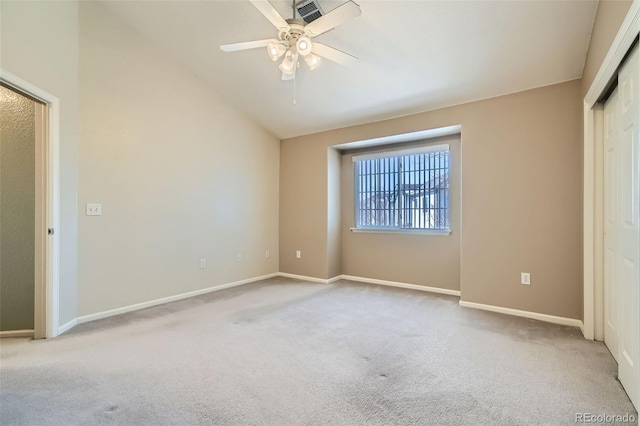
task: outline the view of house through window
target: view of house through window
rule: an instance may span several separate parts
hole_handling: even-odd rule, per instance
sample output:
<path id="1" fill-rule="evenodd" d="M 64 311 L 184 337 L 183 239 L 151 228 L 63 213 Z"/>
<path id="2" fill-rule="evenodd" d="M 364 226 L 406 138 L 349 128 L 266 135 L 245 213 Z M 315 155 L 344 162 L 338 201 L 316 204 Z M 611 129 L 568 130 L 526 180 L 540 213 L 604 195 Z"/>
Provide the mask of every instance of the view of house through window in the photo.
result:
<path id="1" fill-rule="evenodd" d="M 449 145 L 438 145 L 407 150 L 354 156 L 356 199 L 356 228 L 364 228 L 442 230 L 449 230 Z"/>

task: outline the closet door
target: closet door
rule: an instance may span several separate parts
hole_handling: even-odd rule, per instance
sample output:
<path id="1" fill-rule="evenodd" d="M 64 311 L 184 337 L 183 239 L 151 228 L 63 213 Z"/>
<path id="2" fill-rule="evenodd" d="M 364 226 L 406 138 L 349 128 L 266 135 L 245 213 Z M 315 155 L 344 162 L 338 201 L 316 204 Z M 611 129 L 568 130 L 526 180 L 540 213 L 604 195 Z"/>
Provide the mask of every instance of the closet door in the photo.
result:
<path id="1" fill-rule="evenodd" d="M 619 198 L 616 204 L 618 224 L 617 229 L 617 246 L 619 254 L 617 261 L 616 276 L 616 285 L 618 289 L 618 306 L 620 312 L 618 318 L 618 350 L 619 378 L 634 405 L 639 407 L 640 379 L 639 357 L 640 353 L 640 310 L 640 220 L 639 216 L 640 204 L 640 179 L 638 158 L 640 127 L 640 116 L 639 100 L 640 96 L 639 77 L 640 71 L 638 49 L 636 48 L 621 69 L 618 77 L 619 123 L 619 138 L 616 150 L 619 182 L 618 189 Z"/>

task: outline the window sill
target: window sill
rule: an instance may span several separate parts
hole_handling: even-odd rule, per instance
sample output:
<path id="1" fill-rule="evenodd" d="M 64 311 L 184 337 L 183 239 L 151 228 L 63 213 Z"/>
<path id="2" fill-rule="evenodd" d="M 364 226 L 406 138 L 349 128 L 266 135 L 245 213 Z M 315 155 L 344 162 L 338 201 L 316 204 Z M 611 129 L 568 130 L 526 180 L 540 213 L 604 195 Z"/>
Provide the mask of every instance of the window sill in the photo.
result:
<path id="1" fill-rule="evenodd" d="M 404 234 L 425 235 L 448 236 L 451 234 L 451 230 L 438 230 L 416 229 L 395 229 L 373 228 L 350 228 L 351 232 L 358 233 L 366 233 L 389 234 Z"/>

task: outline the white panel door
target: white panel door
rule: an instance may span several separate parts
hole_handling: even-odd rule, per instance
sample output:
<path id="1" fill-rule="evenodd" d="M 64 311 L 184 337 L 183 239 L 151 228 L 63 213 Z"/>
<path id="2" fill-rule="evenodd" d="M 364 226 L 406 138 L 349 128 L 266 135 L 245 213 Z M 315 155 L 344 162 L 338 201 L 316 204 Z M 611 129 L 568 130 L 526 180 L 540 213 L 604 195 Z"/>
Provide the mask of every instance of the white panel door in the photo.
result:
<path id="1" fill-rule="evenodd" d="M 618 331 L 617 327 L 619 311 L 618 306 L 618 290 L 616 278 L 618 251 L 618 222 L 617 218 L 618 212 L 617 203 L 619 199 L 618 190 L 618 171 L 617 162 L 619 136 L 618 131 L 618 90 L 616 89 L 609 98 L 604 108 L 604 230 L 605 234 L 604 239 L 605 244 L 604 251 L 604 339 L 605 343 L 616 360 L 618 359 Z"/>
<path id="2" fill-rule="evenodd" d="M 640 129 L 640 91 L 639 82 L 640 70 L 638 49 L 636 48 L 621 69 L 618 77 L 619 83 L 618 89 L 620 132 L 617 150 L 618 176 L 620 180 L 618 187 L 619 200 L 616 204 L 618 208 L 618 247 L 620 255 L 617 260 L 616 277 L 619 301 L 618 345 L 619 379 L 636 407 L 639 407 L 640 377 L 639 357 L 640 353 L 640 290 L 640 219 L 639 215 L 640 199 L 638 192 L 640 180 L 638 157 Z"/>

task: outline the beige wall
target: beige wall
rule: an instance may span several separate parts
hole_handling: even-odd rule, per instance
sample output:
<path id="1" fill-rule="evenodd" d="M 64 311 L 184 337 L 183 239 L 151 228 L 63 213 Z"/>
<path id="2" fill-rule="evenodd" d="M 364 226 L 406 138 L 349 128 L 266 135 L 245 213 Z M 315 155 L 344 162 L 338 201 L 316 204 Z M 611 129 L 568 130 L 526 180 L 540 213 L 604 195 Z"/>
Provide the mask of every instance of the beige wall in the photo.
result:
<path id="1" fill-rule="evenodd" d="M 584 97 L 593 81 L 597 72 L 601 65 L 632 3 L 632 0 L 600 0 L 597 12 L 595 19 L 588 51 L 583 72 L 582 83 L 582 96 Z"/>
<path id="2" fill-rule="evenodd" d="M 60 242 L 59 320 L 60 326 L 77 317 L 77 215 L 76 211 L 77 181 L 78 73 L 78 6 L 77 2 L 21 1 L 4 1 L 0 2 L 0 67 L 33 84 L 60 99 L 60 229 L 55 230 Z"/>
<path id="3" fill-rule="evenodd" d="M 205 85 L 98 4 L 86 2 L 80 5 L 80 93 L 79 204 L 80 316 L 258 276 L 278 272 L 278 193 L 279 141 L 243 115 L 232 109 Z M 84 205 L 90 202 L 102 203 L 103 215 L 98 217 L 84 216 Z M 206 270 L 198 268 L 201 257 L 208 261 Z M 242 262 L 236 262 L 236 253 L 242 253 Z M 265 250 L 270 250 L 271 258 L 265 258 Z"/>
<path id="4" fill-rule="evenodd" d="M 35 102 L 0 85 L 0 331 L 15 330 L 32 330 L 34 326 L 34 273 L 35 238 Z"/>
<path id="5" fill-rule="evenodd" d="M 281 142 L 280 168 L 279 231 L 280 262 L 279 267 L 281 272 L 324 278 L 328 278 L 328 228 L 327 224 L 328 198 L 328 146 L 332 145 L 330 140 L 314 139 L 314 143 L 295 143 L 295 140 L 285 140 Z M 295 259 L 296 249 L 303 253 L 301 259 Z M 321 138 L 319 134 L 315 138 Z"/>
<path id="6" fill-rule="evenodd" d="M 323 278 L 327 277 L 327 147 L 337 144 L 458 124 L 462 125 L 462 227 L 460 285 L 463 300 L 573 318 L 581 317 L 581 225 L 581 127 L 580 80 L 564 83 L 505 96 L 404 117 L 284 140 L 281 144 L 280 200 L 280 223 L 281 271 Z M 293 250 L 301 246 L 314 255 L 296 261 Z M 532 286 L 520 286 L 520 272 L 531 272 Z M 388 279 L 394 280 L 395 271 L 386 271 Z M 343 245 L 343 259 L 350 257 Z"/>
<path id="7" fill-rule="evenodd" d="M 354 172 L 351 154 L 344 154 L 342 161 L 342 273 L 346 275 L 378 279 L 456 290 L 460 290 L 460 135 L 455 135 L 423 142 L 450 145 L 450 235 L 380 234 L 351 232 L 350 228 L 355 227 L 354 182 Z"/>
<path id="8" fill-rule="evenodd" d="M 342 235 L 341 224 L 343 223 L 341 213 L 342 204 L 341 187 L 341 153 L 335 149 L 329 147 L 328 151 L 327 188 L 328 193 L 327 212 L 327 252 L 328 266 L 327 277 L 334 277 L 342 274 Z"/>

